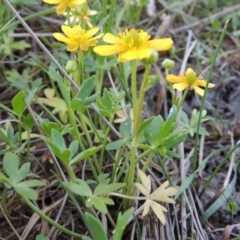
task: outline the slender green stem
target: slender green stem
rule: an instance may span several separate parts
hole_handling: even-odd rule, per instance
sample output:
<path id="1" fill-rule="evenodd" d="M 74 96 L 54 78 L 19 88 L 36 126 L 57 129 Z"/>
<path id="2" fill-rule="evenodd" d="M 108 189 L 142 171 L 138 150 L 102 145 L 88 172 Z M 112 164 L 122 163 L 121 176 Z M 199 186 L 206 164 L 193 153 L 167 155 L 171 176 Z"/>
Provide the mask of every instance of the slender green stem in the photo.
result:
<path id="1" fill-rule="evenodd" d="M 108 29 L 108 32 L 112 32 L 112 28 L 114 20 L 114 14 L 116 10 L 116 0 L 111 0 L 110 11 L 109 16 L 108 27 L 107 31 Z"/>
<path id="2" fill-rule="evenodd" d="M 136 72 L 137 68 L 136 64 L 136 60 L 133 60 L 132 63 L 132 82 L 131 86 L 132 96 L 133 114 L 134 119 L 133 120 L 133 138 L 135 138 L 137 130 L 137 110 L 138 112 L 137 103 L 137 77 Z"/>
<path id="3" fill-rule="evenodd" d="M 187 87 L 184 91 L 183 95 L 177 107 L 178 112 L 181 108 L 183 104 L 189 90 L 189 87 Z"/>
<path id="4" fill-rule="evenodd" d="M 78 53 L 78 57 L 79 73 L 79 80 L 80 81 L 76 82 L 78 86 L 82 86 L 81 85 L 84 80 L 84 76 L 83 63 L 83 54 L 81 50 L 79 50 Z"/>
<path id="5" fill-rule="evenodd" d="M 126 144 L 128 143 L 125 143 L 121 148 L 119 152 L 118 151 L 117 159 L 114 165 L 111 179 L 111 182 L 115 182 L 115 180 L 117 176 L 117 170 L 118 168 L 122 168 L 124 166 L 119 166 L 119 165 L 121 158 L 125 157 L 124 156 L 124 152 L 126 148 Z M 126 161 L 127 163 L 127 158 Z"/>
<path id="6" fill-rule="evenodd" d="M 50 218 L 45 214 L 38 208 L 27 198 L 25 196 L 21 195 L 21 197 L 28 206 L 44 220 L 48 222 L 49 223 L 54 226 L 61 231 L 71 236 L 82 239 L 83 236 L 77 233 L 71 231 L 59 224 Z"/>
<path id="7" fill-rule="evenodd" d="M 69 121 L 72 128 L 72 137 L 77 139 L 81 150 L 84 151 L 85 149 L 84 145 L 83 145 L 81 137 L 77 126 L 75 117 L 74 113 L 70 107 L 69 106 L 68 111 Z M 87 160 L 87 161 L 91 169 L 96 181 L 98 182 L 98 179 L 96 170 L 91 161 L 88 157 Z"/>
<path id="8" fill-rule="evenodd" d="M 8 218 L 8 219 L 12 221 L 15 220 L 19 219 L 18 217 L 14 217 L 10 216 L 9 212 L 8 211 L 6 203 L 7 197 L 7 189 L 4 185 L 4 188 L 2 196 L 2 207 L 4 212 Z"/>
<path id="9" fill-rule="evenodd" d="M 89 147 L 93 147 L 92 139 L 91 138 L 88 131 L 83 115 L 83 113 L 79 112 L 78 111 L 80 119 L 82 128 L 85 134 Z M 93 156 L 93 160 L 98 173 L 101 173 L 101 169 L 99 165 L 98 161 L 95 154 Z"/>
<path id="10" fill-rule="evenodd" d="M 156 154 L 153 152 L 151 153 L 150 153 L 142 169 L 143 172 L 145 173 L 148 167 L 149 167 L 150 161 L 151 163 L 153 156 Z"/>
<path id="11" fill-rule="evenodd" d="M 125 171 L 128 161 L 126 160 L 129 159 L 130 152 L 128 152 L 128 153 L 125 160 L 120 168 L 120 170 L 116 178 L 116 181 L 114 181 L 118 183 L 120 180 L 120 179 Z M 128 181 L 123 181 L 126 182 Z"/>
<path id="12" fill-rule="evenodd" d="M 105 149 L 109 135 L 110 129 L 108 126 L 104 131 L 105 132 L 104 137 L 102 144 L 103 144 L 103 148 L 101 149 L 100 160 L 99 158 L 100 165 L 100 169 L 102 169 L 103 165 L 103 161 L 104 157 Z M 111 125 L 113 120 L 114 115 L 110 120 Z M 111 176 L 114 177 L 114 176 L 115 175 Z"/>
<path id="13" fill-rule="evenodd" d="M 131 84 L 132 91 L 132 95 L 133 113 L 134 117 L 133 122 L 133 137 L 131 147 L 130 165 L 128 173 L 128 177 L 127 194 L 128 195 L 130 196 L 132 193 L 132 186 L 134 177 L 136 161 L 137 140 L 136 136 L 137 130 L 137 79 L 136 72 L 137 68 L 136 67 L 136 60 L 135 60 L 133 61 L 132 62 L 132 86 Z M 125 208 L 129 208 L 131 204 L 131 201 L 126 201 L 125 204 Z"/>
<path id="14" fill-rule="evenodd" d="M 193 164 L 193 171 L 195 171 L 197 167 L 197 155 L 199 136 L 199 132 L 201 121 L 203 108 L 204 108 L 205 101 L 209 83 L 211 78 L 214 67 L 216 60 L 218 54 L 223 40 L 226 32 L 229 20 L 229 18 L 226 22 L 219 40 L 215 54 L 214 54 L 212 63 L 209 72 L 205 89 L 203 97 L 201 102 L 201 106 L 200 108 L 198 121 L 197 125 L 197 129 L 195 137 L 194 149 Z"/>
<path id="15" fill-rule="evenodd" d="M 141 85 L 139 98 L 137 110 L 136 128 L 137 129 L 138 129 L 141 122 L 142 111 L 143 107 L 144 99 L 145 94 L 148 82 L 149 72 L 150 74 L 151 65 L 150 64 L 146 65 L 146 66 L 143 80 Z"/>
<path id="16" fill-rule="evenodd" d="M 115 29 L 118 30 L 119 30 L 119 27 L 121 23 L 123 17 L 126 11 L 129 6 L 129 5 L 128 1 L 124 1 L 124 5 L 121 9 L 116 18 Z"/>

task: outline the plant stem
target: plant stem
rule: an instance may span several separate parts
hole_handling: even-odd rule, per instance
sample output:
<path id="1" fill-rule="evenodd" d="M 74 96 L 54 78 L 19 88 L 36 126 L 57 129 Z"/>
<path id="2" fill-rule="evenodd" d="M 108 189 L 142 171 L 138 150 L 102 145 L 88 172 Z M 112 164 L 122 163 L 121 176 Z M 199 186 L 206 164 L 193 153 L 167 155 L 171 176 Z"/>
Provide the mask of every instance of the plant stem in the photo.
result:
<path id="1" fill-rule="evenodd" d="M 78 111 L 82 127 L 83 130 L 87 139 L 87 140 L 89 147 L 93 147 L 93 144 L 87 128 L 83 114 L 83 113 L 79 111 L 79 113 Z M 98 161 L 95 154 L 93 156 L 93 160 L 98 173 L 101 173 L 101 169 L 98 163 Z"/>
<path id="2" fill-rule="evenodd" d="M 132 193 L 132 188 L 135 170 L 136 160 L 137 141 L 136 137 L 137 129 L 137 87 L 136 64 L 136 60 L 132 61 L 132 84 L 131 86 L 132 90 L 132 94 L 133 114 L 133 137 L 131 147 L 130 165 L 129 169 L 128 174 L 128 176 L 127 194 L 129 197 Z M 125 207 L 126 209 L 130 207 L 131 203 L 131 201 L 126 201 L 125 203 Z"/>
<path id="3" fill-rule="evenodd" d="M 43 219 L 49 223 L 54 226 L 61 231 L 71 236 L 82 239 L 83 236 L 77 233 L 71 231 L 59 224 L 50 218 L 46 215 L 38 208 L 32 204 L 32 203 L 29 199 L 22 195 L 20 195 L 21 197 L 27 205 Z"/>
<path id="4" fill-rule="evenodd" d="M 179 104 L 178 103 L 177 110 L 179 111 L 181 108 L 186 97 L 189 90 L 189 87 L 187 87 L 184 92 Z"/>
<path id="5" fill-rule="evenodd" d="M 79 50 L 78 53 L 78 57 L 79 73 L 79 81 L 77 83 L 78 86 L 82 86 L 81 85 L 84 80 L 84 76 L 83 65 L 83 54 L 81 50 Z"/>
<path id="6" fill-rule="evenodd" d="M 138 112 L 137 103 L 137 80 L 136 71 L 137 69 L 136 64 L 136 60 L 133 60 L 132 63 L 132 82 L 131 86 L 132 96 L 133 115 L 133 138 L 135 138 L 137 130 L 137 110 Z"/>
<path id="7" fill-rule="evenodd" d="M 138 129 L 141 121 L 142 112 L 144 99 L 145 94 L 147 86 L 149 73 L 150 73 L 151 65 L 149 64 L 147 65 L 146 65 L 143 81 L 141 85 L 139 99 L 138 103 L 137 112 L 136 129 Z"/>

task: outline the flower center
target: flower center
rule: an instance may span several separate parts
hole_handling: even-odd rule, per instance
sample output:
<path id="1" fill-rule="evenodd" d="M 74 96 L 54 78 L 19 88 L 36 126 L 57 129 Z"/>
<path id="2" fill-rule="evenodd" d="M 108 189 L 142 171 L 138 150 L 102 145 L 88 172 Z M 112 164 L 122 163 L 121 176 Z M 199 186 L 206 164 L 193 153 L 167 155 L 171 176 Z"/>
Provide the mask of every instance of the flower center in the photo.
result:
<path id="1" fill-rule="evenodd" d="M 121 39 L 125 42 L 126 46 L 130 49 L 135 49 L 133 50 L 140 48 L 145 46 L 143 45 L 146 45 L 148 40 L 150 39 L 150 35 L 149 35 L 145 32 L 141 30 L 139 31 L 138 31 L 134 29 L 129 30 L 125 30 L 125 32 L 120 32 L 119 35 Z"/>
<path id="2" fill-rule="evenodd" d="M 186 75 L 186 80 L 189 86 L 191 86 L 197 81 L 197 77 L 195 72 L 192 72 Z"/>
<path id="3" fill-rule="evenodd" d="M 84 39 L 85 35 L 85 30 L 83 29 L 79 29 L 80 28 L 76 29 L 73 29 L 72 34 L 72 36 L 71 36 L 74 41 L 79 42 L 83 41 L 85 38 Z"/>

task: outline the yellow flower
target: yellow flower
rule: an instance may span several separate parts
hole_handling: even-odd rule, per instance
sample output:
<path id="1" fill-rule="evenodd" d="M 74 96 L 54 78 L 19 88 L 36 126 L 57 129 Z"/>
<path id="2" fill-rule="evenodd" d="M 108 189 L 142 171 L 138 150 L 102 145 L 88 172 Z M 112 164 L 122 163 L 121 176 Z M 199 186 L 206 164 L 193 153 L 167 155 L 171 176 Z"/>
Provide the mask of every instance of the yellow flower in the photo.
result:
<path id="1" fill-rule="evenodd" d="M 204 91 L 201 87 L 205 88 L 207 82 L 201 76 L 197 76 L 195 72 L 190 68 L 189 67 L 186 71 L 184 76 L 182 75 L 177 76 L 171 74 L 166 77 L 167 79 L 170 83 L 173 83 L 172 87 L 177 90 L 181 91 L 187 88 L 193 89 L 195 92 L 202 96 L 203 96 L 204 92 Z M 212 88 L 216 85 L 209 83 L 208 87 L 211 88 Z"/>
<path id="2" fill-rule="evenodd" d="M 174 203 L 174 199 L 172 199 L 168 197 L 173 196 L 178 192 L 177 188 L 172 187 L 166 188 L 168 185 L 168 181 L 166 181 L 157 189 L 152 193 L 150 195 L 151 189 L 151 181 L 150 176 L 146 176 L 141 170 L 139 170 L 139 174 L 142 184 L 138 183 L 135 183 L 135 185 L 146 198 L 143 211 L 142 216 L 144 216 L 150 211 L 150 207 L 164 226 L 166 222 L 165 216 L 163 212 L 167 212 L 167 209 L 155 201 L 160 201 L 168 203 Z"/>
<path id="3" fill-rule="evenodd" d="M 42 0 L 45 2 L 51 4 L 59 4 L 56 9 L 57 14 L 60 15 L 64 13 L 66 11 L 67 7 L 72 8 L 76 8 L 82 4 L 83 4 L 87 1 L 85 0 Z"/>
<path id="4" fill-rule="evenodd" d="M 159 51 L 164 51 L 168 50 L 172 47 L 173 43 L 172 39 L 168 38 L 160 39 L 149 40 L 151 36 L 147 33 L 142 30 L 129 29 L 131 30 L 126 29 L 124 32 L 119 32 L 119 36 L 115 36 L 110 33 L 104 34 L 103 40 L 108 43 L 113 45 L 107 45 L 97 46 L 93 48 L 94 52 L 102 56 L 108 56 L 116 54 L 119 54 L 119 61 L 124 62 L 134 60 L 140 60 L 151 57 L 152 49 Z"/>
<path id="5" fill-rule="evenodd" d="M 80 25 L 82 21 L 83 22 L 88 26 L 86 27 L 91 28 L 93 27 L 90 21 L 89 16 L 92 16 L 97 14 L 99 12 L 92 10 L 90 10 L 87 4 L 85 4 L 75 9 L 70 12 L 70 21 L 73 25 L 74 24 L 76 23 Z M 64 23 L 66 24 L 69 22 L 67 21 Z M 67 16 L 66 12 L 64 15 L 66 14 Z"/>
<path id="6" fill-rule="evenodd" d="M 98 42 L 98 40 L 103 34 L 98 35 L 94 37 L 95 33 L 99 31 L 99 28 L 93 28 L 88 31 L 87 32 L 84 28 L 83 30 L 79 25 L 77 25 L 72 28 L 68 26 L 64 25 L 62 25 L 61 30 L 67 35 L 65 36 L 59 33 L 54 33 L 53 36 L 59 41 L 63 42 L 67 44 L 67 50 L 70 51 L 74 51 L 78 50 L 87 51 L 90 47 L 95 46 Z"/>

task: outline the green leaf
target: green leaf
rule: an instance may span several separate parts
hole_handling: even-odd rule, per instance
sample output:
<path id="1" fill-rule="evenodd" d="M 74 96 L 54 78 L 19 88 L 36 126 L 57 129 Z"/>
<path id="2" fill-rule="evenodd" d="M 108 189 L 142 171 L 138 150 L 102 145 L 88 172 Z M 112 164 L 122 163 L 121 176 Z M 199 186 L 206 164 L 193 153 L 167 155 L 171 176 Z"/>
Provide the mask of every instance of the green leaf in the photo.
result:
<path id="1" fill-rule="evenodd" d="M 134 209 L 135 208 L 131 208 L 129 209 L 122 214 L 121 211 L 118 215 L 116 227 L 116 230 L 115 231 L 113 240 L 122 240 L 122 236 L 125 229 L 131 216 L 133 215 Z"/>
<path id="2" fill-rule="evenodd" d="M 118 149 L 124 145 L 126 141 L 127 140 L 121 139 L 110 143 L 106 145 L 106 150 L 111 150 Z"/>
<path id="3" fill-rule="evenodd" d="M 2 130 L 1 128 L 0 131 L 0 139 L 2 139 L 7 145 L 11 145 L 11 143 L 8 138 Z"/>
<path id="4" fill-rule="evenodd" d="M 154 118 L 155 117 L 150 117 L 152 118 L 149 118 L 143 121 L 140 125 L 137 131 L 137 139 L 138 137 L 138 140 L 141 135 L 149 125 L 152 121 Z"/>
<path id="5" fill-rule="evenodd" d="M 19 170 L 17 175 L 16 175 L 14 180 L 15 184 L 19 183 L 21 181 L 29 174 L 30 168 L 30 163 L 28 162 L 26 163 L 24 163 Z"/>
<path id="6" fill-rule="evenodd" d="M 70 106 L 73 111 L 75 111 L 84 112 L 88 107 L 84 105 L 82 100 L 77 98 L 75 98 L 71 101 Z"/>
<path id="7" fill-rule="evenodd" d="M 99 211 L 102 213 L 106 214 L 108 212 L 106 204 L 110 205 L 114 205 L 114 203 L 112 199 L 100 197 L 95 196 L 91 196 L 91 197 L 87 199 L 86 203 L 86 207 L 90 207 L 93 206 Z"/>
<path id="8" fill-rule="evenodd" d="M 83 151 L 73 158 L 70 162 L 71 165 L 79 162 L 80 161 L 84 160 L 84 159 L 88 158 L 97 152 L 102 148 L 102 145 L 101 145 L 97 147 L 93 146 L 95 147 L 91 147 Z"/>
<path id="9" fill-rule="evenodd" d="M 45 184 L 47 183 L 41 180 L 38 180 L 34 179 L 32 180 L 28 180 L 21 183 L 28 187 L 39 187 L 47 185 Z"/>
<path id="10" fill-rule="evenodd" d="M 86 182 L 82 181 L 80 182 L 79 183 L 79 184 L 71 182 L 64 182 L 63 185 L 76 194 L 80 196 L 92 196 L 92 192 L 89 186 Z"/>
<path id="11" fill-rule="evenodd" d="M 146 139 L 151 145 L 155 145 L 158 139 L 159 142 L 158 136 L 160 132 L 161 133 L 164 122 L 163 118 L 159 115 L 160 116 L 155 117 L 147 128 L 145 129 L 144 134 L 144 135 Z"/>
<path id="12" fill-rule="evenodd" d="M 36 240 L 51 240 L 49 238 L 41 235 L 37 235 L 36 238 Z"/>
<path id="13" fill-rule="evenodd" d="M 95 86 L 96 75 L 92 76 L 88 79 L 86 81 L 85 79 L 81 86 L 78 93 L 77 94 L 77 98 L 81 99 L 83 101 L 90 95 L 93 90 Z"/>
<path id="14" fill-rule="evenodd" d="M 25 92 L 21 91 L 17 94 L 17 96 L 16 94 L 12 100 L 12 105 L 13 109 L 19 117 L 21 117 L 23 113 L 26 108 L 26 106 L 24 100 L 26 97 L 26 96 Z"/>
<path id="15" fill-rule="evenodd" d="M 57 81 L 58 84 L 57 84 L 59 87 L 63 97 L 67 105 L 71 104 L 70 103 L 70 94 L 71 88 L 67 86 L 64 83 L 62 78 L 58 71 L 53 67 L 50 67 L 49 70 L 48 75 L 49 73 L 49 77 L 56 81 Z"/>
<path id="16" fill-rule="evenodd" d="M 109 179 L 105 179 L 104 181 L 100 182 L 96 188 L 95 189 L 93 195 L 97 196 L 99 195 L 103 195 L 113 192 L 118 189 L 123 187 L 127 185 L 124 183 L 117 183 L 107 184 L 109 183 Z"/>
<path id="17" fill-rule="evenodd" d="M 18 173 L 19 165 L 19 160 L 18 156 L 10 152 L 7 152 L 4 156 L 3 162 L 3 166 L 5 171 L 9 177 L 10 181 L 14 183 Z"/>
<path id="18" fill-rule="evenodd" d="M 129 117 L 127 118 L 122 122 L 121 122 L 119 130 L 120 134 L 123 139 L 129 139 L 127 138 L 131 135 L 132 129 L 132 119 Z"/>
<path id="19" fill-rule="evenodd" d="M 69 146 L 69 150 L 71 151 L 71 158 L 77 153 L 78 149 L 78 140 L 74 140 Z"/>
<path id="20" fill-rule="evenodd" d="M 25 117 L 24 115 L 22 119 L 24 124 L 30 129 L 32 129 L 32 128 L 35 124 L 33 120 L 31 115 L 28 113 Z"/>
<path id="21" fill-rule="evenodd" d="M 65 142 L 63 137 L 61 133 L 54 129 L 52 129 L 52 139 L 54 144 L 60 151 L 61 152 L 65 150 L 66 148 Z"/>
<path id="22" fill-rule="evenodd" d="M 1 172 L 0 173 L 0 182 L 6 183 L 10 184 L 10 182 L 8 178 Z"/>
<path id="23" fill-rule="evenodd" d="M 108 117 L 110 118 L 113 114 L 112 107 L 112 100 L 110 96 L 109 92 L 105 87 L 104 89 L 103 95 L 100 99 L 96 100 L 98 101 L 96 102 L 100 112 L 103 116 Z"/>
<path id="24" fill-rule="evenodd" d="M 14 187 L 14 189 L 21 197 L 21 195 L 29 199 L 33 200 L 37 200 L 38 198 L 38 193 L 37 191 L 33 189 L 28 187 L 25 183 L 26 182 L 22 182 L 20 183 Z"/>
<path id="25" fill-rule="evenodd" d="M 41 128 L 45 135 L 49 136 L 50 138 L 52 131 L 52 129 L 54 129 L 59 132 L 61 132 L 62 128 L 63 127 L 60 127 L 57 123 L 53 122 L 42 122 L 41 124 Z"/>
<path id="26" fill-rule="evenodd" d="M 91 233 L 94 239 L 95 240 L 108 240 L 106 232 L 102 224 L 99 220 L 89 213 L 85 213 L 85 218 Z"/>

